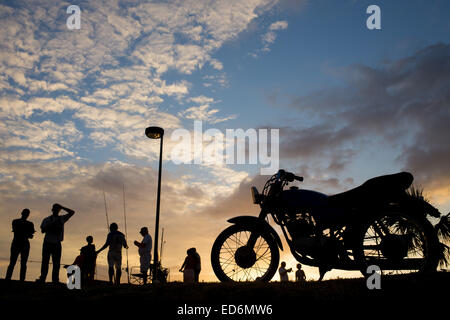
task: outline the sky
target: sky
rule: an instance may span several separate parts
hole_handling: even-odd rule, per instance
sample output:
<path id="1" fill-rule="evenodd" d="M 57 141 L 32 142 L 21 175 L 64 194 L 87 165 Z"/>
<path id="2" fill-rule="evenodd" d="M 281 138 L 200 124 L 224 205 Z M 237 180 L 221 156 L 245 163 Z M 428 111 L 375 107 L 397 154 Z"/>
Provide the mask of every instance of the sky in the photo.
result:
<path id="1" fill-rule="evenodd" d="M 171 0 L 167 1 L 109 0 L 68 2 L 67 1 L 0 1 L 0 274 L 5 274 L 12 236 L 11 221 L 19 216 L 22 208 L 31 208 L 30 219 L 37 229 L 55 201 L 77 212 L 66 225 L 62 262 L 68 264 L 75 258 L 87 235 L 92 235 L 97 247 L 103 246 L 107 234 L 103 190 L 106 196 L 109 221 L 115 221 L 124 233 L 123 190 L 125 185 L 128 243 L 141 239 L 138 232 L 142 226 L 148 226 L 153 236 L 154 230 L 159 141 L 145 138 L 145 128 L 154 125 L 165 129 L 160 227 L 164 228 L 163 266 L 170 268 L 171 281 L 182 280 L 182 274 L 178 272 L 189 247 L 196 247 L 203 261 L 201 281 L 216 281 L 209 260 L 212 243 L 231 217 L 244 214 L 258 214 L 258 208 L 251 203 L 250 186 L 261 188 L 268 176 L 260 174 L 265 163 L 176 163 L 173 151 L 180 144 L 171 134 L 183 129 L 193 135 L 195 121 L 202 121 L 203 130 L 215 129 L 225 133 L 227 129 L 279 130 L 279 167 L 306 177 L 301 187 L 331 194 L 352 188 L 374 176 L 407 170 L 413 173 L 416 185 L 423 187 L 428 198 L 443 213 L 450 211 L 450 26 L 448 1 L 278 0 Z M 368 30 L 366 8 L 377 4 L 381 10 L 381 29 Z M 31 242 L 30 261 L 40 261 L 43 235 L 39 231 Z M 69 5 L 80 7 L 80 29 L 70 29 L 67 25 Z M 99 278 L 106 279 L 106 252 L 98 257 Z M 137 249 L 130 244 L 129 266 L 139 265 Z M 30 262 L 28 279 L 39 276 L 39 262 Z M 292 268 L 297 263 L 285 248 L 280 257 Z M 352 272 L 332 271 L 325 278 L 353 276 Z M 307 279 L 318 279 L 318 270 L 306 267 Z M 194 157 L 202 143 L 188 152 Z"/>

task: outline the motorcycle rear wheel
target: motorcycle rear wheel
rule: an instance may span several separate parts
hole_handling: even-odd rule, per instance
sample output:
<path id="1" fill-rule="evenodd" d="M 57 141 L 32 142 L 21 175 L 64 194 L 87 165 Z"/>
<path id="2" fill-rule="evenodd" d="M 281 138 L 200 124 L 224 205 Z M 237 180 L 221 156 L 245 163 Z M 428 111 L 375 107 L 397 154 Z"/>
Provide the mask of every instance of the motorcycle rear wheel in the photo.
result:
<path id="1" fill-rule="evenodd" d="M 378 266 L 383 274 L 400 274 L 420 272 L 429 272 L 436 271 L 439 259 L 438 249 L 439 243 L 436 233 L 430 222 L 424 217 L 417 217 L 401 212 L 386 212 L 370 218 L 362 225 L 357 242 L 358 244 L 354 251 L 355 260 L 359 263 L 361 272 L 366 276 L 367 266 L 374 265 Z"/>
<path id="2" fill-rule="evenodd" d="M 258 281 L 270 281 L 276 272 L 279 261 L 279 250 L 276 242 L 271 235 L 248 225 L 232 225 L 220 233 L 213 245 L 211 253 L 211 261 L 214 272 L 218 279 L 223 282 Z M 258 235 L 253 249 L 246 245 L 251 233 Z"/>

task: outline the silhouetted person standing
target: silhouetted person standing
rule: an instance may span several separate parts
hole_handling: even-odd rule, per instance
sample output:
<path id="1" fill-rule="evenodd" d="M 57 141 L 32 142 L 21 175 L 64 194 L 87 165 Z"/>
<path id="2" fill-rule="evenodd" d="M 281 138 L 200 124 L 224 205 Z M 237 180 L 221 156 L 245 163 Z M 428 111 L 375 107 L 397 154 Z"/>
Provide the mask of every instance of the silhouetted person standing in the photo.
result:
<path id="1" fill-rule="evenodd" d="M 151 236 L 149 235 L 148 228 L 146 227 L 142 227 L 140 231 L 140 233 L 143 237 L 142 242 L 134 241 L 134 244 L 139 248 L 138 252 L 140 256 L 140 270 L 143 276 L 143 281 L 145 285 L 147 282 L 148 270 L 149 270 L 151 258 L 152 240 Z"/>
<path id="2" fill-rule="evenodd" d="M 128 248 L 124 234 L 118 231 L 118 225 L 115 223 L 111 223 L 110 228 L 110 232 L 107 237 L 105 244 L 96 252 L 97 254 L 109 247 L 108 255 L 107 257 L 108 263 L 108 267 L 109 281 L 111 285 L 114 279 L 116 284 L 119 285 L 120 283 L 121 274 L 122 252 L 122 247 Z M 114 266 L 117 269 L 114 272 Z"/>
<path id="3" fill-rule="evenodd" d="M 29 217 L 30 211 L 29 209 L 23 209 L 21 213 L 21 218 L 12 221 L 12 231 L 14 234 L 13 240 L 11 246 L 11 250 L 10 263 L 8 267 L 7 272 L 5 279 L 7 280 L 11 280 L 14 268 L 19 254 L 21 255 L 20 281 L 24 281 L 26 276 L 27 262 L 29 254 L 30 246 L 29 239 L 33 238 L 33 234 L 35 233 L 34 224 L 26 219 Z"/>
<path id="4" fill-rule="evenodd" d="M 189 283 L 195 282 L 195 268 L 196 264 L 195 253 L 193 249 L 194 248 L 191 248 L 187 250 L 187 256 L 184 261 L 179 271 L 184 273 L 183 274 L 183 281 Z"/>
<path id="5" fill-rule="evenodd" d="M 286 263 L 283 261 L 280 266 L 279 270 L 280 280 L 282 282 L 288 282 L 289 280 L 288 273 L 291 272 L 292 272 L 292 268 L 288 269 L 286 269 Z"/>
<path id="6" fill-rule="evenodd" d="M 64 239 L 64 224 L 74 215 L 75 211 L 71 209 L 62 206 L 62 205 L 55 203 L 52 207 L 52 215 L 43 219 L 41 226 L 41 230 L 45 235 L 43 244 L 42 255 L 41 275 L 38 281 L 41 282 L 45 282 L 47 277 L 50 258 L 51 256 L 53 265 L 52 276 L 52 283 L 59 283 L 59 273 L 62 249 L 61 243 Z M 59 216 L 59 212 L 63 210 L 67 212 L 67 214 Z"/>
<path id="7" fill-rule="evenodd" d="M 300 264 L 301 263 L 297 264 L 297 270 L 295 274 L 296 280 L 297 282 L 304 283 L 306 281 L 306 277 L 305 273 L 302 269 L 302 265 Z"/>
<path id="8" fill-rule="evenodd" d="M 85 282 L 92 282 L 94 279 L 96 263 L 96 257 L 97 255 L 95 250 L 95 246 L 93 243 L 93 236 L 86 236 L 87 246 L 82 247 L 79 254 L 83 257 L 82 264 L 81 268 L 82 278 Z"/>

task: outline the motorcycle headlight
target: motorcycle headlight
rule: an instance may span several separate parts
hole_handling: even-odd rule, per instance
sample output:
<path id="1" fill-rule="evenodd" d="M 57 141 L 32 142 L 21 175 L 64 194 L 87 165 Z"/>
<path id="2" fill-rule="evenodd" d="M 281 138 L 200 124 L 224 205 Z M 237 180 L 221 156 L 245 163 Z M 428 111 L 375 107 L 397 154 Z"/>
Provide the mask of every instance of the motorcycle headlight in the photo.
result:
<path id="1" fill-rule="evenodd" d="M 255 204 L 260 204 L 262 200 L 262 196 L 263 197 L 259 192 L 255 186 L 252 186 L 251 189 L 252 197 L 254 205 Z"/>

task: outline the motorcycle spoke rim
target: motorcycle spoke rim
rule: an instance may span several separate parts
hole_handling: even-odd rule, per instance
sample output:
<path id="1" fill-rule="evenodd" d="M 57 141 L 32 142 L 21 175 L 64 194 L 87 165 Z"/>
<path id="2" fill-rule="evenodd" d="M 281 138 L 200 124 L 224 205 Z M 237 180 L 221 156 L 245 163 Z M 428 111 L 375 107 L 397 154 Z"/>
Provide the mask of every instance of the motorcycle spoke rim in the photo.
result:
<path id="1" fill-rule="evenodd" d="M 238 265 L 235 260 L 235 256 L 236 250 L 243 246 L 245 246 L 250 237 L 251 231 L 237 231 L 229 236 L 223 243 L 219 252 L 219 262 L 223 272 L 227 277 L 234 281 L 254 281 L 259 278 L 263 278 L 264 276 L 269 270 L 272 258 L 270 247 L 267 241 L 261 236 L 258 237 L 254 246 L 254 251 L 256 255 L 256 261 L 250 268 L 243 268 Z"/>
<path id="2" fill-rule="evenodd" d="M 395 269 L 391 268 L 387 269 L 382 269 L 382 274 L 402 274 L 416 272 L 425 262 L 427 255 L 425 238 L 423 229 L 415 223 L 400 215 L 395 215 L 391 216 L 385 216 L 372 222 L 366 231 L 363 242 L 363 254 L 367 264 L 378 264 L 382 265 L 386 263 L 393 263 L 382 252 L 381 245 L 383 238 L 387 236 L 392 236 L 403 237 L 407 247 L 407 252 L 405 257 L 403 257 L 399 263 L 411 266 L 414 262 L 418 266 L 409 269 L 405 267 Z"/>

